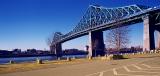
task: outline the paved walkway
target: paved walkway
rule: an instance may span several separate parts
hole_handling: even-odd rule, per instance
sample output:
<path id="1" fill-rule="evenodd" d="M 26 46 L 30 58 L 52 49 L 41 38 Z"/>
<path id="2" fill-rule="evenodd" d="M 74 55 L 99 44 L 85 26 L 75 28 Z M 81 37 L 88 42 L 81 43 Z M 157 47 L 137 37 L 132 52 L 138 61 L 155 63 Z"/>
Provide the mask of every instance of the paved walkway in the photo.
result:
<path id="1" fill-rule="evenodd" d="M 31 71 L 21 72 L 12 73 L 8 74 L 1 74 L 0 76 L 160 76 L 160 57 L 155 57 L 153 58 L 139 58 L 131 59 L 117 60 L 106 62 L 108 61 L 97 61 L 85 63 L 74 65 L 67 66 L 63 67 L 53 68 L 43 69 Z"/>
<path id="2" fill-rule="evenodd" d="M 108 70 L 100 71 L 100 72 L 87 75 L 85 76 L 160 76 L 160 66 L 154 66 L 154 67 L 147 64 L 133 64 L 129 65 L 125 66 L 125 65 L 121 67 L 115 68 Z"/>

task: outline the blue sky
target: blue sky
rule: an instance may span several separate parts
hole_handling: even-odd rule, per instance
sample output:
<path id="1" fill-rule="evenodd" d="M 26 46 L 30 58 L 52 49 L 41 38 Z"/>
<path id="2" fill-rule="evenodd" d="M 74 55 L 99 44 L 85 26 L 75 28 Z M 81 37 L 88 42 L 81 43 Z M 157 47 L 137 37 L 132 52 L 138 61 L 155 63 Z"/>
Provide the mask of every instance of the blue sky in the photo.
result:
<path id="1" fill-rule="evenodd" d="M 24 50 L 28 48 L 45 49 L 43 48 L 49 49 L 46 43 L 46 39 L 54 32 L 59 31 L 65 34 L 66 33 L 70 31 L 78 22 L 86 10 L 89 5 L 93 5 L 97 4 L 106 7 L 115 7 L 124 6 L 132 4 L 138 4 L 150 6 L 155 6 L 160 5 L 160 1 L 158 0 L 0 0 L 0 49 L 6 49 L 11 50 L 15 48 L 19 48 L 23 50 Z M 131 44 L 129 45 L 134 45 L 134 46 L 138 45 L 142 45 L 142 41 L 143 27 L 141 22 L 140 24 L 136 24 L 130 27 L 135 29 L 131 30 Z M 63 44 L 63 48 L 78 48 L 83 49 L 88 42 L 88 36 L 83 36 L 83 37 L 73 40 L 67 42 Z"/>

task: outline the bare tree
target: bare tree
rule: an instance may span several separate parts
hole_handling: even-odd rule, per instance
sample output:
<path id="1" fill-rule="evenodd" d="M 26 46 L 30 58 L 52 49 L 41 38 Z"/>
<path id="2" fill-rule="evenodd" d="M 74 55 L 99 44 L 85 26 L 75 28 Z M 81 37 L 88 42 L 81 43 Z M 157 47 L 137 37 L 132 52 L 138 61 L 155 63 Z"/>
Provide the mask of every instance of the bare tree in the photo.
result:
<path id="1" fill-rule="evenodd" d="M 112 48 L 118 50 L 116 51 L 120 51 L 120 49 L 125 48 L 126 48 L 130 41 L 129 38 L 129 34 L 130 30 L 128 26 L 123 26 L 125 27 L 119 27 L 109 30 L 106 36 L 106 44 L 108 48 Z"/>
<path id="2" fill-rule="evenodd" d="M 54 34 L 53 32 L 46 40 L 47 45 L 50 47 L 52 43 Z"/>

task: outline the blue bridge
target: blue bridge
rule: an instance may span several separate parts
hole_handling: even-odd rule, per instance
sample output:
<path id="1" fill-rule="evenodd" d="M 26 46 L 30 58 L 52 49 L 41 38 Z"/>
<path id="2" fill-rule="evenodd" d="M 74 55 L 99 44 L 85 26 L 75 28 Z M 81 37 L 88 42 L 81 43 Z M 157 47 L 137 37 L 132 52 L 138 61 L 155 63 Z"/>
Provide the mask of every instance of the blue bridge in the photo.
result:
<path id="1" fill-rule="evenodd" d="M 101 6 L 95 5 L 90 5 L 85 13 L 80 20 L 71 31 L 65 34 L 63 34 L 60 32 L 55 32 L 52 43 L 51 42 L 50 50 L 56 54 L 57 56 L 61 56 L 62 54 L 62 43 L 85 35 L 89 35 L 89 54 L 87 55 L 92 56 L 102 55 L 106 54 L 104 52 L 105 47 L 103 37 L 103 31 L 115 28 L 126 26 L 133 24 L 142 22 L 144 23 L 143 44 L 143 51 L 145 51 L 154 50 L 155 48 L 154 31 L 158 31 L 158 42 L 157 42 L 160 49 L 160 6 L 152 7 L 145 6 L 139 5 L 131 5 L 122 7 L 112 8 L 106 8 Z M 94 54 L 96 51 L 96 55 Z"/>

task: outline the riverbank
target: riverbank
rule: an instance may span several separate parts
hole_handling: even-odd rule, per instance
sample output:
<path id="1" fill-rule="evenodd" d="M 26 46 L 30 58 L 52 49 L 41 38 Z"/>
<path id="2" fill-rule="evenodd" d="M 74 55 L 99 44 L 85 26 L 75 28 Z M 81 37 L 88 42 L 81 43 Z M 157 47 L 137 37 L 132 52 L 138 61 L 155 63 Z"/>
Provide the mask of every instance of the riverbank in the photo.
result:
<path id="1" fill-rule="evenodd" d="M 16 63 L 31 62 L 33 62 L 37 60 L 38 59 L 45 61 L 46 60 L 50 61 L 55 60 L 57 60 L 57 57 L 55 56 L 34 56 L 32 57 L 19 57 L 5 58 L 0 58 L 0 64 L 6 64 L 10 62 L 10 61 L 14 61 Z M 87 56 L 85 55 L 65 55 L 62 57 L 60 58 L 64 60 L 68 57 L 72 57 L 71 58 L 73 57 L 78 58 L 84 58 Z"/>
<path id="2" fill-rule="evenodd" d="M 37 64 L 36 61 L 32 62 L 26 62 L 15 64 L 1 64 L 0 67 L 0 74 L 3 74 L 16 72 L 20 72 L 34 70 L 43 69 L 50 68 L 54 68 L 66 66 L 77 64 L 89 62 L 93 61 L 95 60 L 80 59 L 75 59 L 71 61 L 63 60 L 49 61 L 43 61 L 43 64 Z"/>
<path id="3" fill-rule="evenodd" d="M 56 56 L 53 54 L 30 54 L 24 55 L 26 54 L 22 55 L 0 55 L 0 58 L 11 58 L 16 57 L 14 58 L 18 57 L 16 58 L 21 57 L 31 57 L 44 56 Z"/>
<path id="4" fill-rule="evenodd" d="M 73 59 L 70 61 L 64 60 L 48 61 L 43 61 L 43 64 L 38 64 L 35 62 L 27 62 L 15 64 L 6 64 L 0 65 L 0 74 L 3 74 L 17 72 L 22 72 L 26 71 L 37 70 L 51 68 L 56 68 L 68 66 L 75 65 L 83 64 L 85 63 L 87 64 L 98 61 L 99 62 L 110 62 L 106 60 L 102 60 L 101 57 L 96 57 L 98 58 L 93 58 L 92 60 L 84 58 L 78 59 Z M 150 54 L 130 54 L 122 55 L 126 58 L 132 59 L 137 58 L 147 58 L 156 57 L 160 57 L 160 53 L 154 53 Z"/>

